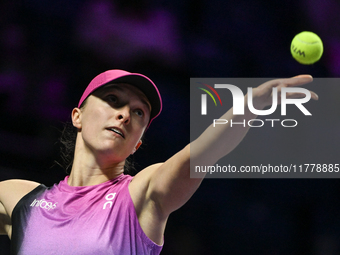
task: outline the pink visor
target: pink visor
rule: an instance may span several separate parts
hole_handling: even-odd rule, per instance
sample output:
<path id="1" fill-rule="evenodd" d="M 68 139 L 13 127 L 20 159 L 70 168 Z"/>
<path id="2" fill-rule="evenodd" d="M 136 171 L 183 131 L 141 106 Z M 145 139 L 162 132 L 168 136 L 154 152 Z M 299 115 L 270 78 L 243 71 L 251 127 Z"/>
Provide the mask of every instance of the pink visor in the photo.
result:
<path id="1" fill-rule="evenodd" d="M 158 89 L 151 79 L 141 74 L 136 73 L 132 73 L 122 70 L 114 69 L 116 70 L 109 70 L 102 73 L 96 76 L 89 84 L 85 90 L 79 102 L 78 107 L 79 108 L 85 99 L 92 93 L 97 89 L 109 83 L 126 83 L 134 86 L 141 90 L 145 94 L 149 101 L 151 105 L 151 110 L 149 126 L 152 121 L 155 118 L 159 115 L 162 109 L 162 101 L 161 96 Z"/>

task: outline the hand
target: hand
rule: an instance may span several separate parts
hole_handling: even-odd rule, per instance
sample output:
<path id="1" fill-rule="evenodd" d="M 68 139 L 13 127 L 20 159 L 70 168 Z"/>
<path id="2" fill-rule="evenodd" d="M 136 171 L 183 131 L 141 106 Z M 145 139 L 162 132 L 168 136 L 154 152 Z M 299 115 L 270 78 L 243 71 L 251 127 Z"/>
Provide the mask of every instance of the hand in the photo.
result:
<path id="1" fill-rule="evenodd" d="M 275 86 L 278 91 L 278 104 L 282 103 L 281 102 L 281 87 L 294 87 L 309 83 L 313 81 L 313 77 L 309 75 L 299 75 L 294 77 L 285 79 L 279 79 L 271 80 L 262 84 L 256 88 L 253 89 L 253 103 L 255 108 L 260 110 L 267 106 L 272 104 L 272 90 Z M 302 98 L 306 96 L 305 94 L 301 93 L 287 93 L 286 98 Z M 314 100 L 318 100 L 318 96 L 315 92 L 311 91 L 311 98 Z"/>

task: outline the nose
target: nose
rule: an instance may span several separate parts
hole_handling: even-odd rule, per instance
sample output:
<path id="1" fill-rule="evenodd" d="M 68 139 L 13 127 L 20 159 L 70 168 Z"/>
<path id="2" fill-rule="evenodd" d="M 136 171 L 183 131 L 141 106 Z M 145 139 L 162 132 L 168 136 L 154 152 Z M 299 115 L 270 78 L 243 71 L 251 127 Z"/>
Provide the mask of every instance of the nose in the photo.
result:
<path id="1" fill-rule="evenodd" d="M 117 120 L 118 120 L 124 123 L 125 124 L 129 124 L 130 120 L 130 108 L 128 106 L 125 106 L 121 107 L 118 111 L 116 116 Z"/>

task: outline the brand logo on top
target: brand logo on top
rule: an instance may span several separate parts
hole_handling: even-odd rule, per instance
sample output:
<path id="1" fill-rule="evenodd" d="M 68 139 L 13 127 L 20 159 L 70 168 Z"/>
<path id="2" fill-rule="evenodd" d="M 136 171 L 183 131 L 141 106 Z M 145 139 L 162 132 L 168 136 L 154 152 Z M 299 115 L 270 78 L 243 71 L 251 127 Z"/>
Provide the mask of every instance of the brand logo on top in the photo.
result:
<path id="1" fill-rule="evenodd" d="M 103 209 L 106 209 L 107 205 L 110 209 L 111 208 L 113 204 L 112 200 L 115 198 L 116 194 L 117 193 L 109 193 L 109 194 L 105 196 L 106 201 L 103 206 Z"/>
<path id="2" fill-rule="evenodd" d="M 30 206 L 33 207 L 40 207 L 40 208 L 48 210 L 55 209 L 57 205 L 57 201 L 56 203 L 49 202 L 44 199 L 39 200 L 35 199 L 34 200 L 33 202 L 32 202 Z"/>

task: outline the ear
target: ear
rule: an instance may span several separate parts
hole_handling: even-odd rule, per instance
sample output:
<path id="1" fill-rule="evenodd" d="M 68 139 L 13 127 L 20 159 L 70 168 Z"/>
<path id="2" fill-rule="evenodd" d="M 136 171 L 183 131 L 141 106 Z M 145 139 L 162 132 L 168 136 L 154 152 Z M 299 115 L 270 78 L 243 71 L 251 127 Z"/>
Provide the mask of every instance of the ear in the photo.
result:
<path id="1" fill-rule="evenodd" d="M 142 143 L 141 139 L 137 144 L 135 148 L 133 150 L 132 154 L 134 154 L 142 144 Z"/>
<path id="2" fill-rule="evenodd" d="M 72 121 L 73 126 L 79 129 L 81 129 L 81 110 L 78 108 L 74 108 L 72 111 L 71 115 Z"/>

